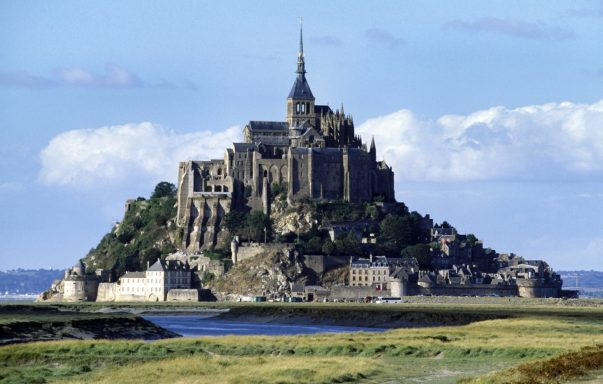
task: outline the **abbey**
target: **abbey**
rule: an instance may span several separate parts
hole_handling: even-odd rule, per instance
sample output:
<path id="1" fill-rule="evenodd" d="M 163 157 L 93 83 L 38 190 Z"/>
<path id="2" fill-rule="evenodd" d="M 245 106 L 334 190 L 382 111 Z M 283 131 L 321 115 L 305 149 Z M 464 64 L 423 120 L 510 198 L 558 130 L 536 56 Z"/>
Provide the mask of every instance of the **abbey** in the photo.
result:
<path id="1" fill-rule="evenodd" d="M 180 162 L 179 167 L 177 224 L 184 228 L 183 248 L 192 252 L 212 247 L 225 239 L 226 234 L 220 232 L 220 221 L 231 209 L 244 210 L 262 210 L 268 215 L 270 210 L 270 188 L 278 184 L 285 188 L 288 204 L 294 204 L 299 200 L 364 202 L 379 199 L 383 201 L 394 201 L 394 172 L 384 161 L 377 161 L 375 144 L 373 139 L 369 147 L 355 134 L 353 119 L 341 109 L 334 111 L 327 105 L 317 105 L 306 76 L 302 33 L 300 29 L 300 42 L 295 80 L 287 98 L 286 109 L 286 121 L 250 121 L 244 128 L 244 143 L 234 143 L 225 150 L 223 159 Z"/>

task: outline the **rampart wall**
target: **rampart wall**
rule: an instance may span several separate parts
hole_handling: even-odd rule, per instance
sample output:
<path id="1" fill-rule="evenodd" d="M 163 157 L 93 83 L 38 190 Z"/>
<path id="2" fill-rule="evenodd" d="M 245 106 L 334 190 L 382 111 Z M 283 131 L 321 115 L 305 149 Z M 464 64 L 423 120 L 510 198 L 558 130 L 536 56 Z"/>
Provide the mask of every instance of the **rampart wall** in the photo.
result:
<path id="1" fill-rule="evenodd" d="M 170 301 L 187 302 L 191 301 L 195 302 L 199 301 L 199 291 L 196 289 L 172 289 L 167 293 L 167 297 L 166 301 Z"/>

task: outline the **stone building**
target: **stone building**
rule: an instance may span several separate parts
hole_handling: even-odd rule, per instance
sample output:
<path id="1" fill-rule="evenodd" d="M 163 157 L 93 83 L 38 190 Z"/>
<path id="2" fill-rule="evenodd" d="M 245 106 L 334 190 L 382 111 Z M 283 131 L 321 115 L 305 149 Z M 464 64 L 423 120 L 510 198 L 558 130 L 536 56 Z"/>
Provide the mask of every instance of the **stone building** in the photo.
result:
<path id="1" fill-rule="evenodd" d="M 177 224 L 184 228 L 182 248 L 190 252 L 213 247 L 227 239 L 220 227 L 221 219 L 232 209 L 244 209 L 262 210 L 268 214 L 270 209 L 270 189 L 273 184 L 286 185 L 286 198 L 290 204 L 303 199 L 330 201 L 341 200 L 352 202 L 371 201 L 378 196 L 385 201 L 394 201 L 394 172 L 384 161 L 377 161 L 376 147 L 373 140 L 368 147 L 356 134 L 352 117 L 345 114 L 343 107 L 334 111 L 327 105 L 318 105 L 307 81 L 302 37 L 300 32 L 300 44 L 297 62 L 296 78 L 286 100 L 286 121 L 249 121 L 243 129 L 244 142 L 234 143 L 225 150 L 223 159 L 181 162 L 179 166 Z"/>
<path id="2" fill-rule="evenodd" d="M 388 260 L 385 256 L 378 256 L 374 257 L 371 255 L 369 259 L 360 258 L 358 259 L 351 259 L 350 264 L 349 285 L 355 287 L 374 287 L 380 289 L 386 289 L 390 274 L 390 264 Z"/>
<path id="3" fill-rule="evenodd" d="M 99 284 L 97 301 L 166 301 L 171 292 L 174 297 L 190 296 L 188 292 L 184 295 L 176 295 L 171 291 L 191 290 L 192 284 L 192 271 L 188 264 L 177 261 L 163 261 L 159 259 L 145 271 L 139 272 L 127 272 L 118 279 L 117 283 L 103 283 Z M 196 288 L 194 295 L 196 295 Z"/>
<path id="4" fill-rule="evenodd" d="M 62 301 L 92 301 L 96 300 L 98 286 L 101 277 L 96 274 L 86 274 L 84 265 L 81 260 L 77 264 L 65 271 L 65 275 L 62 284 Z"/>

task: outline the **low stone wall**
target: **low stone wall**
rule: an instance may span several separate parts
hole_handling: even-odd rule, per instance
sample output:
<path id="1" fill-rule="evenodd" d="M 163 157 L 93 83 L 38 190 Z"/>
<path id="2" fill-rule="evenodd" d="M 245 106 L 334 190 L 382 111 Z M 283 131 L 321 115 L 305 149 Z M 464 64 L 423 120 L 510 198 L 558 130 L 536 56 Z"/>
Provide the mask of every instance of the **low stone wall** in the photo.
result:
<path id="1" fill-rule="evenodd" d="M 181 302 L 192 301 L 196 302 L 199 301 L 199 291 L 196 289 L 172 289 L 167 293 L 167 297 L 166 301 L 176 301 Z"/>
<path id="2" fill-rule="evenodd" d="M 560 284 L 549 284 L 538 281 L 522 280 L 518 282 L 518 289 L 520 297 L 534 298 L 552 298 L 561 297 L 561 288 Z"/>
<path id="3" fill-rule="evenodd" d="M 100 283 L 98 289 L 98 291 L 96 301 L 116 301 L 116 296 L 117 284 L 115 283 Z"/>
<path id="4" fill-rule="evenodd" d="M 391 291 L 387 290 L 378 290 L 372 287 L 362 287 L 340 286 L 335 286 L 331 288 L 330 299 L 358 300 L 363 299 L 368 296 L 389 296 Z"/>
<path id="5" fill-rule="evenodd" d="M 516 285 L 503 286 L 499 285 L 478 284 L 466 285 L 459 285 L 452 285 L 428 287 L 419 287 L 421 286 L 408 287 L 409 295 L 423 295 L 446 296 L 490 296 L 511 297 L 519 295 L 518 288 Z"/>

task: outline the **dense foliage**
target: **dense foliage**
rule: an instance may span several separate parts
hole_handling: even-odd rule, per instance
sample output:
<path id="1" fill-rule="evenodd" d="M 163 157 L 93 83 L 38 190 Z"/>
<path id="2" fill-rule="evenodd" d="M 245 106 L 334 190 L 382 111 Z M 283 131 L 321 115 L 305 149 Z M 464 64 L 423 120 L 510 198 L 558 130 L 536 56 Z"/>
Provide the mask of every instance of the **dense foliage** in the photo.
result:
<path id="1" fill-rule="evenodd" d="M 114 269 L 118 276 L 127 270 L 145 270 L 147 263 L 154 263 L 157 259 L 175 251 L 175 247 L 171 240 L 170 231 L 172 237 L 176 237 L 177 230 L 172 220 L 176 214 L 175 187 L 169 183 L 163 182 L 158 184 L 149 200 L 138 199 L 126 213 L 123 220 L 109 233 L 104 236 L 96 248 L 92 249 L 86 257 L 85 262 L 88 269 Z"/>
<path id="2" fill-rule="evenodd" d="M 258 242 L 263 242 L 272 238 L 272 222 L 269 217 L 260 211 L 253 211 L 249 213 L 237 211 L 232 211 L 225 215 L 223 220 L 225 228 L 233 235 L 237 235 L 246 240 Z"/>

